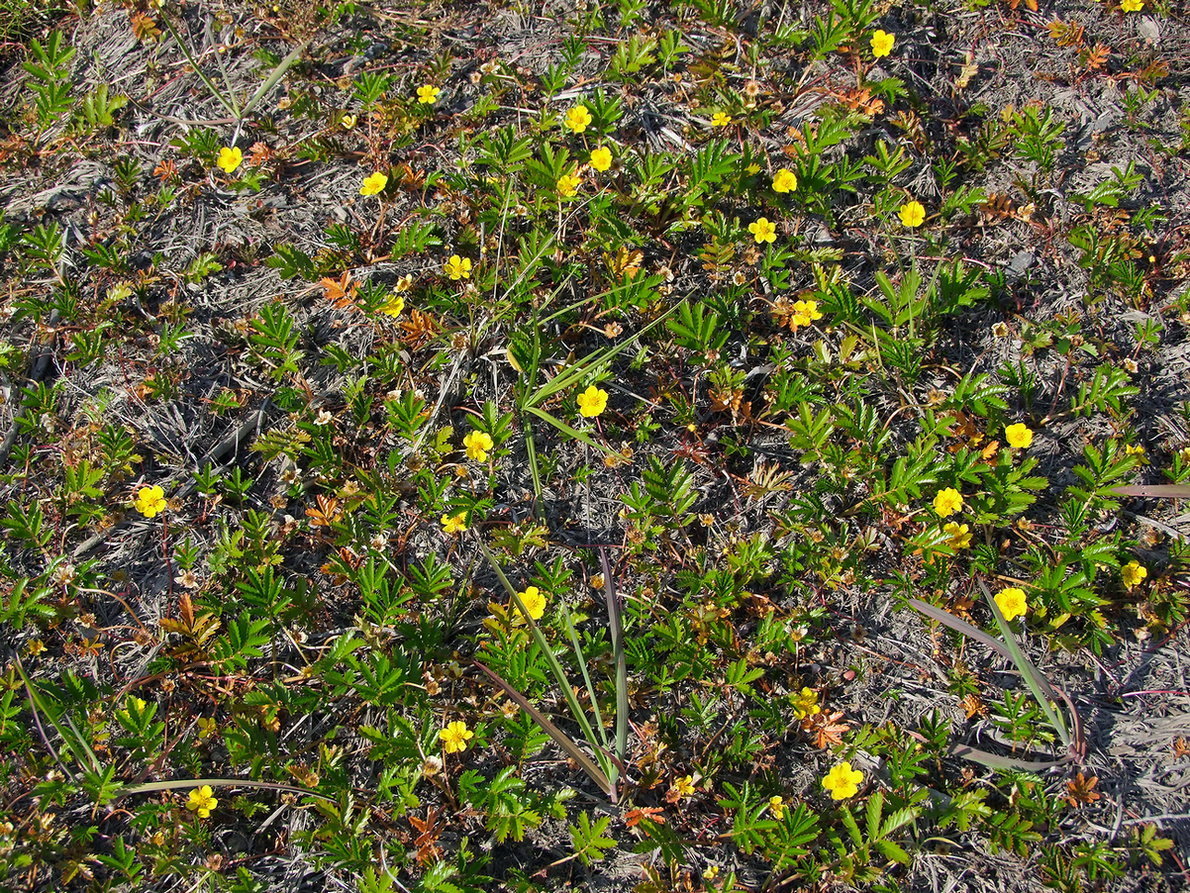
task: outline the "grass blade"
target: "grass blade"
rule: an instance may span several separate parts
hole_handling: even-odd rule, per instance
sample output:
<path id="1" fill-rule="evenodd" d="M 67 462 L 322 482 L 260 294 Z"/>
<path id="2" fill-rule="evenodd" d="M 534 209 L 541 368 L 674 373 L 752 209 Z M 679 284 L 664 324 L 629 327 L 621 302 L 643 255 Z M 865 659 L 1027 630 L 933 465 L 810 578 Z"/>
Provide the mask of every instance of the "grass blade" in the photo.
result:
<path id="1" fill-rule="evenodd" d="M 615 586 L 605 548 L 599 550 L 601 570 L 604 581 L 604 592 L 608 606 L 609 627 L 615 663 L 615 688 L 617 705 L 616 714 L 616 740 L 615 757 L 622 762 L 626 752 L 629 708 L 628 697 L 626 655 L 624 647 L 621 604 Z"/>
<path id="2" fill-rule="evenodd" d="M 495 557 L 482 541 L 477 540 L 479 548 L 517 608 L 525 619 L 555 678 L 573 718 L 580 727 L 587 742 L 593 746 L 597 739 L 588 717 L 575 696 L 565 672 L 537 624 L 529 614 L 517 592 L 501 569 Z M 596 750 L 596 759 L 603 765 L 610 766 L 605 755 Z"/>
<path id="3" fill-rule="evenodd" d="M 538 725 L 567 753 L 608 796 L 615 800 L 615 787 L 604 773 L 576 743 L 556 726 L 539 710 L 514 688 L 493 671 L 478 661 L 472 662 L 486 674 L 516 703 L 531 716 Z"/>
<path id="4" fill-rule="evenodd" d="M 247 116 L 252 110 L 276 85 L 288 70 L 299 58 L 309 43 L 307 39 L 294 48 L 277 66 L 269 77 L 252 96 L 243 108 L 241 117 Z"/>
<path id="5" fill-rule="evenodd" d="M 1056 709 L 1057 696 L 1042 675 L 1031 663 L 1020 648 L 1012 631 L 986 585 L 980 580 L 979 585 L 992 610 L 1012 659 L 1020 671 L 1035 699 L 1042 708 L 1051 724 L 1058 733 L 1064 745 L 1069 748 L 1072 740 L 1070 732 L 1065 721 Z"/>

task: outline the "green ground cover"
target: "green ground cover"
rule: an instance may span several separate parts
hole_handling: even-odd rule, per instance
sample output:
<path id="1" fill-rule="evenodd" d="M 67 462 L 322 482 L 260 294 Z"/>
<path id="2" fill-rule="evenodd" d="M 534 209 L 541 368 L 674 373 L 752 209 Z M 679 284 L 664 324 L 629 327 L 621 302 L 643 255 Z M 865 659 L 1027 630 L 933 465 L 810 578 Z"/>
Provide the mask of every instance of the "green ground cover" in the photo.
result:
<path id="1" fill-rule="evenodd" d="M 620 1 L 602 4 L 131 1 L 0 6 L 0 438 L 0 890 L 652 891 L 1182 889 L 1190 830 L 1190 693 L 1185 690 L 1187 528 L 1177 500 L 1190 493 L 1186 328 L 1190 323 L 1190 18 L 1174 2 L 1001 0 Z"/>

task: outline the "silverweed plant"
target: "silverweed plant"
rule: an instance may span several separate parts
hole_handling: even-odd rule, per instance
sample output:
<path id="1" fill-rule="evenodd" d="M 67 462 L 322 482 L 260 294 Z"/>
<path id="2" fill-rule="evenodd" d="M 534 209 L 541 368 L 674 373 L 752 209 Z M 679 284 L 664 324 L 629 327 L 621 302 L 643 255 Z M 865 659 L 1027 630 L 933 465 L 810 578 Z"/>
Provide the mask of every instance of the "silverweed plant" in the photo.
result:
<path id="1" fill-rule="evenodd" d="M 1183 500 L 1190 492 L 1181 342 L 1190 314 L 1185 113 L 1174 103 L 1190 24 L 1175 3 L 1129 0 L 1040 9 L 1032 0 L 743 4 L 728 0 L 619 0 L 532 16 L 485 1 L 457 10 L 375 3 L 0 2 L 0 65 L 7 74 L 0 134 L 0 887 L 63 891 L 547 891 L 582 888 L 701 891 L 961 889 L 971 876 L 1000 889 L 1184 888 L 1180 717 L 1189 711 L 1179 669 L 1188 611 Z"/>

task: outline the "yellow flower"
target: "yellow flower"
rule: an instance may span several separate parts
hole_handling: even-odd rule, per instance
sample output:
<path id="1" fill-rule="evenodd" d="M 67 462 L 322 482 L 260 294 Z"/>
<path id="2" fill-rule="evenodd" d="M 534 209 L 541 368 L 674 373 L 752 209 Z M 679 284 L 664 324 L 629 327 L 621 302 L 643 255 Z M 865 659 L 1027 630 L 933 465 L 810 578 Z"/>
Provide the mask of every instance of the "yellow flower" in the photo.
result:
<path id="1" fill-rule="evenodd" d="M 934 509 L 938 516 L 945 518 L 961 510 L 965 504 L 962 495 L 953 488 L 945 488 L 936 495 L 933 504 Z"/>
<path id="2" fill-rule="evenodd" d="M 589 158 L 589 164 L 595 170 L 600 172 L 607 171 L 610 167 L 612 163 L 612 154 L 609 148 L 601 146 L 591 151 Z"/>
<path id="3" fill-rule="evenodd" d="M 895 43 L 895 36 L 882 30 L 876 30 L 873 35 L 870 42 L 871 49 L 874 57 L 879 58 L 884 57 L 889 55 Z"/>
<path id="4" fill-rule="evenodd" d="M 1141 583 L 1148 575 L 1147 569 L 1136 561 L 1132 560 L 1122 567 L 1121 573 L 1124 584 L 1130 589 L 1135 587 Z"/>
<path id="5" fill-rule="evenodd" d="M 466 750 L 468 741 L 474 737 L 474 733 L 468 729 L 466 723 L 462 721 L 453 721 L 440 731 L 438 736 L 443 745 L 443 751 L 448 754 L 458 753 Z"/>
<path id="6" fill-rule="evenodd" d="M 1027 609 L 1026 593 L 1018 587 L 1008 587 L 1001 590 L 993 599 L 1006 620 L 1011 620 L 1026 613 Z"/>
<path id="7" fill-rule="evenodd" d="M 592 122 L 592 117 L 586 106 L 580 104 L 575 106 L 568 110 L 565 116 L 564 123 L 566 127 L 575 133 L 583 133 Z"/>
<path id="8" fill-rule="evenodd" d="M 203 785 L 189 792 L 186 808 L 196 813 L 198 818 L 208 818 L 219 802 L 213 795 L 213 788 L 208 785 Z"/>
<path id="9" fill-rule="evenodd" d="M 353 114 L 348 113 L 343 115 L 340 122 L 343 128 L 349 130 L 355 127 L 358 120 L 357 116 Z"/>
<path id="10" fill-rule="evenodd" d="M 362 196 L 369 196 L 378 194 L 384 190 L 388 181 L 388 176 L 381 172 L 375 172 L 364 179 L 358 193 Z"/>
<path id="11" fill-rule="evenodd" d="M 446 533 L 451 534 L 464 532 L 468 529 L 466 523 L 466 512 L 459 512 L 453 515 L 443 515 L 441 518 L 441 523 Z"/>
<path id="12" fill-rule="evenodd" d="M 903 205 L 899 212 L 900 221 L 905 226 L 909 228 L 914 228 L 919 226 L 924 222 L 925 216 L 925 208 L 920 202 L 913 200 Z"/>
<path id="13" fill-rule="evenodd" d="M 823 779 L 822 786 L 831 793 L 832 800 L 843 800 L 855 795 L 858 791 L 858 786 L 863 780 L 863 773 L 859 770 L 853 770 L 848 761 L 843 761 L 834 767 Z"/>
<path id="14" fill-rule="evenodd" d="M 578 395 L 577 401 L 581 415 L 588 418 L 595 417 L 601 414 L 606 407 L 609 395 L 606 391 L 591 385 L 584 392 Z"/>
<path id="15" fill-rule="evenodd" d="M 463 442 L 468 458 L 480 462 L 486 461 L 488 457 L 488 451 L 492 449 L 494 445 L 492 437 L 486 432 L 474 430 L 464 436 Z"/>
<path id="16" fill-rule="evenodd" d="M 796 190 L 798 183 L 796 175 L 793 171 L 785 168 L 780 168 L 775 174 L 773 178 L 772 185 L 773 190 L 779 193 L 787 193 Z"/>
<path id="17" fill-rule="evenodd" d="M 815 321 L 822 318 L 822 314 L 818 309 L 818 301 L 812 300 L 797 300 L 792 306 L 792 314 L 789 321 L 790 328 L 794 331 L 801 326 L 809 326 Z"/>
<path id="18" fill-rule="evenodd" d="M 1004 430 L 1005 437 L 1010 447 L 1023 449 L 1029 447 L 1033 439 L 1033 432 L 1021 422 L 1006 426 Z"/>
<path id="19" fill-rule="evenodd" d="M 711 123 L 713 127 L 725 127 L 730 125 L 734 122 L 731 116 L 721 111 L 719 111 L 714 113 Z"/>
<path id="20" fill-rule="evenodd" d="M 517 593 L 526 610 L 530 618 L 535 621 L 540 619 L 543 615 L 546 604 L 546 599 L 535 586 L 528 586 L 525 591 Z"/>
<path id="21" fill-rule="evenodd" d="M 199 735 L 200 739 L 205 739 L 213 736 L 217 730 L 217 721 L 212 717 L 200 717 L 197 718 L 197 724 L 199 728 Z"/>
<path id="22" fill-rule="evenodd" d="M 418 103 L 423 104 L 432 104 L 436 102 L 440 93 L 440 88 L 427 84 L 417 88 Z"/>
<path id="23" fill-rule="evenodd" d="M 968 525 L 955 522 L 948 522 L 942 526 L 943 531 L 948 537 L 947 543 L 951 548 L 958 549 L 962 549 L 969 548 L 971 543 L 971 536 Z"/>
<path id="24" fill-rule="evenodd" d="M 444 265 L 444 272 L 453 280 L 469 279 L 472 268 L 472 261 L 468 258 L 462 258 L 457 254 L 452 256 Z"/>
<path id="25" fill-rule="evenodd" d="M 756 221 L 749 225 L 748 229 L 753 234 L 754 238 L 757 243 L 774 242 L 776 238 L 776 226 L 765 217 L 761 217 Z"/>
<path id="26" fill-rule="evenodd" d="M 565 174 L 556 180 L 556 187 L 560 196 L 568 198 L 576 195 L 578 188 L 581 183 L 581 178 L 575 175 L 569 174 Z"/>
<path id="27" fill-rule="evenodd" d="M 779 821 L 783 819 L 786 808 L 783 798 L 777 794 L 769 798 L 769 808 L 773 818 Z"/>
<path id="28" fill-rule="evenodd" d="M 695 793 L 694 778 L 690 775 L 674 779 L 670 789 L 670 795 L 674 801 L 691 796 Z"/>
<path id="29" fill-rule="evenodd" d="M 403 311 L 405 304 L 404 298 L 398 294 L 390 294 L 379 308 L 379 312 L 387 316 L 394 317 L 400 316 Z"/>
<path id="30" fill-rule="evenodd" d="M 821 712 L 821 707 L 818 702 L 818 693 L 811 688 L 803 687 L 801 691 L 793 697 L 794 715 L 799 721 Z"/>
<path id="31" fill-rule="evenodd" d="M 151 485 L 140 488 L 136 495 L 134 502 L 134 508 L 147 518 L 151 518 L 165 510 L 167 503 L 161 486 Z"/>
<path id="32" fill-rule="evenodd" d="M 237 147 L 221 147 L 217 161 L 217 166 L 226 173 L 230 174 L 238 168 L 242 162 L 243 158 L 243 152 Z"/>
<path id="33" fill-rule="evenodd" d="M 1144 8 L 1144 4 L 1143 0 L 1121 0 L 1120 9 L 1124 12 L 1139 12 Z"/>

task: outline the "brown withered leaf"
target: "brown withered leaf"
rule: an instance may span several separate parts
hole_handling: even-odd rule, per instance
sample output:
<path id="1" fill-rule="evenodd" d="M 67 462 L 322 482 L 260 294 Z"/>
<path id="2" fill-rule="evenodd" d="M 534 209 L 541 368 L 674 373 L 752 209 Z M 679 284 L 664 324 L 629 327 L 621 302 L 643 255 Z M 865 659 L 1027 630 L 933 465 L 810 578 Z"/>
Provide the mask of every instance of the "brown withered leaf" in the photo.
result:
<path id="1" fill-rule="evenodd" d="M 1092 803 L 1101 798 L 1101 794 L 1094 790 L 1098 782 L 1097 776 L 1092 776 L 1088 779 L 1080 770 L 1075 778 L 1067 782 L 1067 795 L 1064 799 L 1070 806 L 1075 807 Z"/>
<path id="2" fill-rule="evenodd" d="M 130 18 L 130 22 L 134 36 L 141 42 L 146 43 L 156 41 L 162 36 L 162 32 L 156 21 L 150 16 L 144 13 L 135 13 Z"/>
<path id="3" fill-rule="evenodd" d="M 667 820 L 663 809 L 656 807 L 637 807 L 629 810 L 624 816 L 624 820 L 627 827 L 632 828 L 639 824 L 642 820 L 647 819 L 658 824 L 665 824 Z"/>
<path id="4" fill-rule="evenodd" d="M 442 850 L 436 845 L 441 833 L 436 826 L 441 812 L 437 807 L 429 810 L 424 820 L 414 815 L 409 815 L 410 824 L 419 832 L 414 842 L 416 849 L 415 858 L 419 864 L 426 864 L 439 861 L 442 856 Z"/>
<path id="5" fill-rule="evenodd" d="M 343 513 L 337 498 L 318 494 L 316 497 L 317 507 L 307 508 L 305 512 L 306 516 L 310 518 L 312 527 L 328 527 L 333 523 L 341 518 Z"/>
<path id="6" fill-rule="evenodd" d="M 807 716 L 802 722 L 803 726 L 809 734 L 814 747 L 825 750 L 842 743 L 842 737 L 850 728 L 849 724 L 841 721 L 844 716 L 844 712 L 823 712 Z"/>
<path id="7" fill-rule="evenodd" d="M 1111 51 L 1109 47 L 1101 43 L 1096 43 L 1094 47 L 1084 50 L 1081 57 L 1081 61 L 1085 68 L 1090 71 L 1094 71 L 1104 67 L 1110 55 Z"/>
<path id="8" fill-rule="evenodd" d="M 1047 24 L 1047 29 L 1052 39 L 1061 47 L 1079 47 L 1083 46 L 1084 27 L 1078 23 L 1055 20 Z"/>
<path id="9" fill-rule="evenodd" d="M 352 280 L 350 271 L 344 271 L 338 280 L 328 277 L 322 278 L 319 283 L 323 287 L 326 298 L 338 309 L 346 309 L 354 306 L 353 300 L 357 292 L 357 285 Z"/>
<path id="10" fill-rule="evenodd" d="M 967 719 L 972 719 L 978 716 L 985 716 L 988 712 L 988 708 L 980 698 L 973 694 L 969 694 L 960 701 L 966 715 Z"/>

